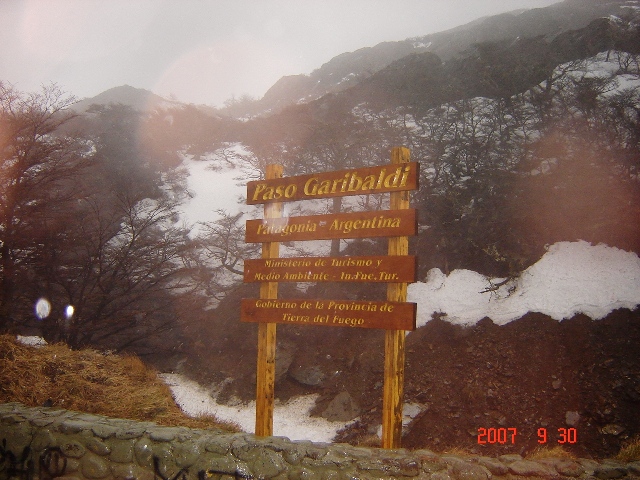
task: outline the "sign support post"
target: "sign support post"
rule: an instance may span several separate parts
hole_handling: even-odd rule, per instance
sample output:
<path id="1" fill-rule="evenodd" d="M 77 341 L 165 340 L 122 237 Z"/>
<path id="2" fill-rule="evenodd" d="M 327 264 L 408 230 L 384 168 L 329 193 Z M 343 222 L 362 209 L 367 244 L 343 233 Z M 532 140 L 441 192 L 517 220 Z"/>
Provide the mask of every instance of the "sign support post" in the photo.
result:
<path id="1" fill-rule="evenodd" d="M 273 436 L 273 419 L 275 380 L 276 328 L 276 323 L 265 322 L 258 324 L 257 380 L 256 393 L 256 414 L 255 435 L 260 436 Z M 278 282 L 260 282 L 260 299 L 278 299 Z M 279 242 L 264 242 L 262 246 L 262 259 L 271 259 L 279 257 Z M 280 218 L 282 214 L 282 203 L 270 203 L 264 205 L 264 218 Z M 266 169 L 266 180 L 281 178 L 283 174 L 283 166 L 278 164 L 269 164 Z"/>
<path id="2" fill-rule="evenodd" d="M 401 444 L 405 350 L 405 332 L 401 330 L 385 330 L 385 358 L 383 398 L 382 439 L 382 447 L 387 449 L 400 448 Z M 390 237 L 388 241 L 388 256 L 408 256 L 408 236 Z M 387 300 L 395 302 L 407 302 L 407 283 L 389 283 L 387 287 Z M 409 209 L 409 190 L 390 193 L 390 210 L 396 210 Z M 404 147 L 394 147 L 391 153 L 391 164 L 398 164 L 410 163 L 410 150 Z"/>

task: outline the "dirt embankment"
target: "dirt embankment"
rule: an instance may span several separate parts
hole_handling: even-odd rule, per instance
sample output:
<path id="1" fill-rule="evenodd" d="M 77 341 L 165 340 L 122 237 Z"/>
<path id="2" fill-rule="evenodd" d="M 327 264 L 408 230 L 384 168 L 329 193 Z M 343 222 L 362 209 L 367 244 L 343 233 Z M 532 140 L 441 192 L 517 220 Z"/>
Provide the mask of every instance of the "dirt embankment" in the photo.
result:
<path id="1" fill-rule="evenodd" d="M 582 457 L 603 458 L 616 454 L 624 445 L 640 435 L 640 311 L 619 310 L 599 321 L 582 316 L 559 322 L 540 314 L 531 314 L 501 327 L 486 319 L 471 327 L 456 326 L 436 318 L 406 337 L 405 404 L 418 404 L 421 411 L 404 430 L 403 447 L 426 448 L 441 452 L 454 449 L 485 455 L 512 453 L 526 454 L 543 445 L 550 447 L 561 445 L 570 452 Z M 284 400 L 296 395 L 320 393 L 314 415 L 358 415 L 360 419 L 338 435 L 336 440 L 355 444 L 371 442 L 381 423 L 384 335 L 381 331 L 350 328 L 300 327 L 287 325 L 278 327 L 278 346 L 276 396 Z M 185 364 L 188 373 L 206 385 L 231 376 L 219 398 L 253 399 L 255 394 L 255 326 L 236 324 L 208 338 L 217 339 L 196 347 Z M 345 407 L 336 413 L 336 397 Z M 200 331 L 200 339 L 207 338 L 207 332 Z"/>

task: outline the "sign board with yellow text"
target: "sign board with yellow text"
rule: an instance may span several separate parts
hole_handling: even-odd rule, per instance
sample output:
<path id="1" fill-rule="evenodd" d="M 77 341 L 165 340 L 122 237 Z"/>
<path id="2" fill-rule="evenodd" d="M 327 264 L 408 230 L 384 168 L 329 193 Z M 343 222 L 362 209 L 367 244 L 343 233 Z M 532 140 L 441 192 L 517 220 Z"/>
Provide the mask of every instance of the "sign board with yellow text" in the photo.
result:
<path id="1" fill-rule="evenodd" d="M 416 307 L 415 303 L 334 300 L 316 299 L 267 300 L 263 299 L 243 299 L 241 305 L 241 314 L 244 322 L 266 322 L 326 326 L 349 327 L 400 330 L 415 330 Z"/>
<path id="2" fill-rule="evenodd" d="M 364 256 L 362 257 L 297 257 L 270 259 L 252 259 L 244 261 L 244 282 L 373 282 L 405 282 L 410 283 L 416 281 L 416 256 Z"/>
<path id="3" fill-rule="evenodd" d="M 365 238 L 415 235 L 417 231 L 417 215 L 415 209 L 395 210 L 331 214 L 293 217 L 287 217 L 252 220 L 246 221 L 246 229 L 245 242 L 250 243 L 336 239 L 351 238 Z"/>
<path id="4" fill-rule="evenodd" d="M 328 172 L 309 175 L 298 176 L 247 182 L 247 204 L 261 204 L 273 202 L 282 202 L 317 199 L 342 196 L 376 194 L 389 192 L 414 190 L 418 188 L 418 163 L 413 162 L 401 165 L 392 165 Z"/>

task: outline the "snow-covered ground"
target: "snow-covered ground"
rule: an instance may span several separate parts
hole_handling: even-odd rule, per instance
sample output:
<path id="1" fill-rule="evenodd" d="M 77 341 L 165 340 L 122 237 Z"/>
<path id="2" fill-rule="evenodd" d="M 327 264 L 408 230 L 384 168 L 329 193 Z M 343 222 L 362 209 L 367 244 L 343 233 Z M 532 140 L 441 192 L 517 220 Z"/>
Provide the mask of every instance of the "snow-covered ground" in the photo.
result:
<path id="1" fill-rule="evenodd" d="M 219 404 L 205 388 L 197 383 L 179 374 L 160 374 L 161 378 L 170 387 L 176 402 L 186 414 L 194 417 L 205 414 L 212 414 L 221 420 L 235 423 L 244 431 L 253 433 L 255 425 L 255 401 L 246 404 L 238 403 L 232 406 Z M 352 422 L 334 422 L 318 417 L 312 417 L 308 414 L 314 406 L 316 399 L 319 395 L 308 395 L 294 398 L 285 403 L 275 401 L 273 428 L 275 435 L 293 440 L 312 440 L 316 442 L 331 442 L 338 430 L 342 429 Z M 411 419 L 423 410 L 423 406 L 417 404 L 407 403 L 403 407 L 403 424 L 407 425 Z M 377 434 L 381 435 L 381 427 Z"/>
<path id="2" fill-rule="evenodd" d="M 208 391 L 200 385 L 178 374 L 162 374 L 161 377 L 170 387 L 175 400 L 184 412 L 192 416 L 211 414 L 222 420 L 236 423 L 243 431 L 254 432 L 255 422 L 255 402 L 230 406 L 218 404 Z M 317 442 L 330 442 L 338 430 L 344 427 L 348 423 L 342 422 L 331 422 L 322 418 L 309 416 L 309 412 L 314 405 L 317 395 L 309 395 L 295 398 L 284 404 L 277 402 L 274 406 L 274 435 L 286 437 L 292 440 L 312 439 Z"/>

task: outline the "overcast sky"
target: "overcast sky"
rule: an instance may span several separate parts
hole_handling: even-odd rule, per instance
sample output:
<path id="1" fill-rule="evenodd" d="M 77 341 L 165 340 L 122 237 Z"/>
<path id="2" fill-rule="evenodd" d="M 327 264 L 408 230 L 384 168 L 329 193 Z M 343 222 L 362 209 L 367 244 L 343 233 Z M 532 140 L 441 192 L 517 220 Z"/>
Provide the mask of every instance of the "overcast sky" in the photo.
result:
<path id="1" fill-rule="evenodd" d="M 0 0 L 0 79 L 23 91 L 37 91 L 41 85 L 55 82 L 66 91 L 81 98 L 94 96 L 107 89 L 125 84 L 151 90 L 163 96 L 173 95 L 182 102 L 221 105 L 227 99 L 245 94 L 260 98 L 281 76 L 309 73 L 337 55 L 386 41 L 394 41 L 450 29 L 481 17 L 521 8 L 536 8 L 556 3 L 560 0 Z"/>

